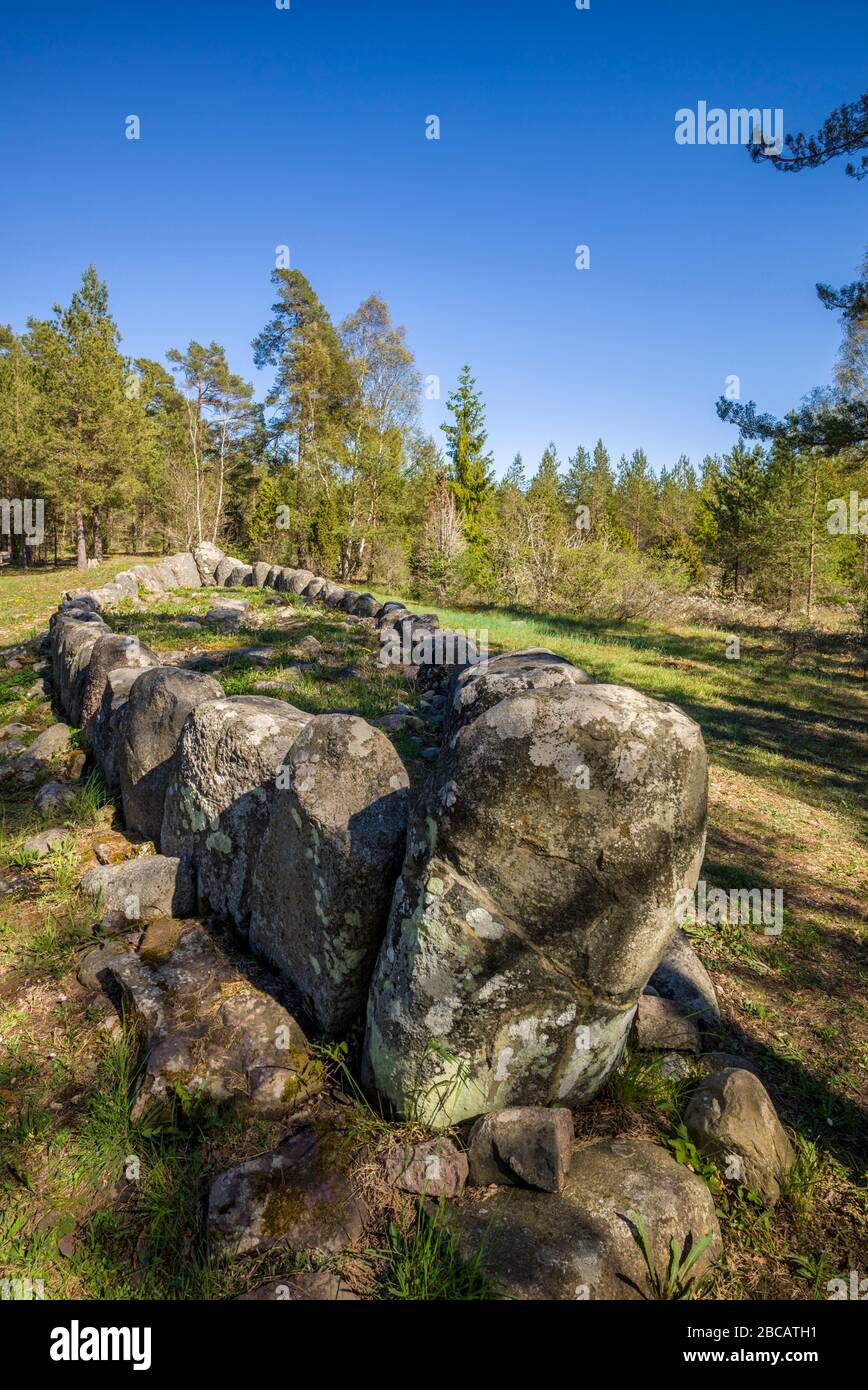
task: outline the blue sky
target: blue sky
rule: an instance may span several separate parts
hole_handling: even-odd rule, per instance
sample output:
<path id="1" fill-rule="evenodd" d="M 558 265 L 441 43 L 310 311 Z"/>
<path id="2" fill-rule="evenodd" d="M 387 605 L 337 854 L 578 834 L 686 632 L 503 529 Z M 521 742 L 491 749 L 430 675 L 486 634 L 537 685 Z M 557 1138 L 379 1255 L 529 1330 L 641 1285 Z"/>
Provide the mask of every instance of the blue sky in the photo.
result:
<path id="1" fill-rule="evenodd" d="M 868 184 L 846 178 L 841 162 L 795 176 L 754 165 L 740 147 L 675 145 L 675 111 L 697 105 L 783 107 L 785 129 L 814 129 L 831 108 L 863 91 L 868 24 L 865 0 L 730 0 L 725 4 L 598 0 L 580 12 L 573 1 L 293 0 L 287 12 L 269 0 L 11 4 L 5 0 L 0 35 L 1 320 L 17 327 L 69 296 L 90 260 L 107 281 L 127 352 L 155 357 L 194 338 L 225 343 L 231 365 L 265 391 L 268 377 L 254 370 L 249 342 L 268 318 L 275 247 L 285 243 L 337 322 L 375 289 L 405 326 L 421 372 L 441 377 L 443 400 L 424 404 L 424 425 L 437 434 L 448 390 L 467 359 L 484 394 L 498 473 L 519 449 L 531 470 L 550 438 L 565 455 L 602 435 L 614 457 L 642 444 L 656 470 L 685 452 L 696 460 L 735 441 L 713 410 L 728 374 L 740 376 L 742 397 L 781 412 L 831 376 L 840 330 L 813 293 L 816 280 L 844 283 L 855 277 L 868 236 Z M 440 116 L 441 140 L 425 139 L 426 116 Z M 576 245 L 590 246 L 591 269 L 575 269 Z M 123 121 L 140 116 L 141 140 L 127 141 Z"/>

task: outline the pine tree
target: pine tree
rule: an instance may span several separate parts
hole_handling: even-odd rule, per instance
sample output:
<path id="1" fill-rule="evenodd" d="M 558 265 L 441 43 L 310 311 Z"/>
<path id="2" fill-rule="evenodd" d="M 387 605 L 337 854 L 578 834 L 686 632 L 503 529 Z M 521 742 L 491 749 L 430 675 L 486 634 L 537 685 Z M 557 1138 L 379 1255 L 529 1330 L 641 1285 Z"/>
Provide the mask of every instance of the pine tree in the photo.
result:
<path id="1" fill-rule="evenodd" d="M 341 447 L 358 388 L 335 326 L 304 275 L 298 270 L 275 269 L 270 277 L 278 292 L 270 321 L 252 343 L 256 365 L 276 367 L 276 378 L 265 400 L 273 410 L 271 429 L 273 439 L 290 438 L 295 468 L 295 511 L 299 519 L 296 540 L 299 565 L 307 565 L 308 534 L 317 497 L 308 496 L 311 469 L 323 473 L 330 469 Z"/>
<path id="2" fill-rule="evenodd" d="M 447 452 L 451 461 L 450 482 L 466 538 L 471 545 L 480 540 L 480 522 L 482 510 L 493 489 L 491 454 L 484 452 L 487 439 L 484 407 L 469 365 L 465 365 L 460 375 L 457 389 L 448 396 L 447 406 L 455 421 L 440 426 L 447 438 Z"/>

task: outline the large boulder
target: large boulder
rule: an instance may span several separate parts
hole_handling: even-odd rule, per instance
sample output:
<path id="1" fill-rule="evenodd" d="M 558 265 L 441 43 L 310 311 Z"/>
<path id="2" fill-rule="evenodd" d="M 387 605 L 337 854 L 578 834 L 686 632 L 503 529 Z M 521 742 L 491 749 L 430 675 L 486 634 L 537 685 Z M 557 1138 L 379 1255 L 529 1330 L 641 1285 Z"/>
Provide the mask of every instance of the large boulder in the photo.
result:
<path id="1" fill-rule="evenodd" d="M 152 649 L 135 636 L 111 633 L 101 636 L 94 645 L 82 687 L 80 718 L 81 726 L 86 743 L 92 745 L 95 722 L 99 714 L 110 671 L 120 668 L 127 668 L 139 671 L 159 665 L 159 659 Z"/>
<path id="2" fill-rule="evenodd" d="M 203 583 L 197 562 L 193 553 L 189 552 L 182 552 L 167 558 L 164 563 L 175 576 L 176 584 L 171 587 L 188 588 L 201 588 Z"/>
<path id="3" fill-rule="evenodd" d="M 320 602 L 329 608 L 338 608 L 346 592 L 343 586 L 329 581 L 328 580 L 325 586 L 318 596 Z"/>
<path id="4" fill-rule="evenodd" d="M 447 737 L 507 696 L 525 691 L 536 691 L 561 686 L 570 687 L 591 682 L 591 678 L 585 671 L 572 665 L 569 661 L 545 649 L 533 648 L 506 653 L 484 662 L 463 666 L 454 677 L 447 698 L 445 732 Z"/>
<path id="5" fill-rule="evenodd" d="M 365 593 L 358 596 L 351 610 L 354 615 L 366 618 L 374 619 L 378 614 L 382 606 L 376 598 L 369 593 Z"/>
<path id="6" fill-rule="evenodd" d="M 639 1238 L 637 1215 L 649 1240 L 655 1272 L 665 1278 L 670 1259 L 670 1241 L 674 1240 L 680 1255 L 686 1256 L 707 1234 L 713 1237 L 690 1271 L 690 1280 L 702 1278 L 721 1251 L 720 1231 L 712 1197 L 704 1181 L 651 1140 L 601 1140 L 575 1152 L 561 1192 L 545 1193 L 515 1187 L 472 1197 L 446 1212 L 464 1259 L 480 1258 L 481 1271 L 499 1293 L 516 1300 L 641 1300 L 655 1297 Z"/>
<path id="7" fill-rule="evenodd" d="M 308 583 L 303 592 L 306 597 L 313 598 L 319 598 L 326 586 L 327 581 L 321 577 L 316 577 Z"/>
<path id="8" fill-rule="evenodd" d="M 369 996 L 365 1076 L 400 1111 L 441 1127 L 505 1106 L 556 1103 L 575 1106 L 595 1095 L 619 1060 L 641 992 L 671 936 L 679 890 L 697 878 L 704 848 L 707 796 L 706 757 L 700 728 L 679 709 L 613 685 L 571 684 L 509 695 L 458 730 L 443 751 L 416 809 L 404 864 Z"/>
<path id="9" fill-rule="evenodd" d="M 795 1154 L 770 1098 L 762 1083 L 752 1072 L 741 1067 L 733 1067 L 709 1075 L 693 1093 L 684 1115 L 685 1125 L 696 1146 L 718 1161 L 725 1176 L 746 1188 L 758 1189 L 768 1206 L 774 1206 L 780 1195 L 781 1185 L 795 1162 Z"/>
<path id="10" fill-rule="evenodd" d="M 400 758 L 385 735 L 360 718 L 342 714 L 319 715 L 310 722 L 287 753 L 254 877 L 250 931 L 250 944 L 270 960 L 294 983 L 321 1031 L 339 1035 L 363 1013 L 368 985 L 386 924 L 393 887 L 400 868 L 406 832 L 409 778 Z"/>
<path id="11" fill-rule="evenodd" d="M 267 562 L 256 562 L 253 567 L 252 586 L 259 588 L 265 587 L 268 578 L 272 571 L 273 567 Z"/>
<path id="12" fill-rule="evenodd" d="M 315 577 L 309 570 L 304 569 L 300 569 L 291 572 L 291 576 L 288 580 L 287 591 L 299 595 L 303 593 L 309 584 Z"/>
<path id="13" fill-rule="evenodd" d="M 120 796 L 120 786 L 116 755 L 123 710 L 127 703 L 132 685 L 142 672 L 136 667 L 117 667 L 108 672 L 99 710 L 89 723 L 89 734 L 92 752 L 108 789 L 115 796 Z"/>
<path id="14" fill-rule="evenodd" d="M 210 542 L 200 542 L 193 550 L 193 557 L 202 586 L 214 586 L 217 567 L 224 558 L 224 554 L 217 546 Z"/>
<path id="15" fill-rule="evenodd" d="M 195 862 L 200 904 L 243 928 L 249 919 L 253 868 L 269 824 L 277 775 L 286 755 L 311 717 L 282 700 L 247 695 L 218 698 L 198 704 L 186 721 L 180 735 L 172 776 L 167 789 L 161 835 L 163 852 L 187 856 Z"/>
<path id="16" fill-rule="evenodd" d="M 218 563 L 215 570 L 214 579 L 214 583 L 216 587 L 221 587 L 225 586 L 233 572 L 242 566 L 243 562 L 234 557 L 228 556 L 224 556 Z"/>
<path id="17" fill-rule="evenodd" d="M 144 1066 L 133 1107 L 133 1118 L 170 1112 L 179 1089 L 189 1097 L 217 1104 L 231 1101 L 264 1114 L 286 1115 L 323 1086 L 323 1068 L 310 1058 L 304 1033 L 288 1011 L 238 970 L 201 925 L 163 918 L 150 924 L 137 953 L 108 957 L 103 967 L 119 987 L 144 1043 Z"/>
<path id="18" fill-rule="evenodd" d="M 127 829 L 146 839 L 159 840 L 163 817 L 165 797 L 174 767 L 178 739 L 187 716 L 199 703 L 222 696 L 222 688 L 209 676 L 171 667 L 157 667 L 141 673 L 132 685 L 118 724 L 114 754 Z"/>
<path id="19" fill-rule="evenodd" d="M 52 617 L 50 623 L 53 683 L 58 703 L 73 725 L 80 726 L 82 692 L 91 654 L 98 639 L 111 631 L 98 613 L 83 601 L 62 605 Z"/>

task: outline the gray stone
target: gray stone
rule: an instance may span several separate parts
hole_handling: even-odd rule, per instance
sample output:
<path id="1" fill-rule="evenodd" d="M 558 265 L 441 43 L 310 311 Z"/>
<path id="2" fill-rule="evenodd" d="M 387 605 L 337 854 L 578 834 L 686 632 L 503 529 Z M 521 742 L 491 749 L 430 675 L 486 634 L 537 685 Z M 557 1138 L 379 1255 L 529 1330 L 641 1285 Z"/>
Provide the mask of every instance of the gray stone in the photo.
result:
<path id="1" fill-rule="evenodd" d="M 679 928 L 673 935 L 660 962 L 649 983 L 662 998 L 673 1001 L 680 1013 L 693 1019 L 701 1026 L 713 1029 L 720 1025 L 720 1011 L 714 987 L 708 972 L 692 948 L 684 931 Z"/>
<path id="2" fill-rule="evenodd" d="M 57 701 L 73 726 L 79 727 L 81 693 L 92 649 L 100 636 L 108 633 L 109 629 L 99 615 L 90 609 L 71 605 L 63 605 L 51 618 L 52 660 L 53 678 Z"/>
<path id="3" fill-rule="evenodd" d="M 221 561 L 225 558 L 223 552 L 215 545 L 209 542 L 200 542 L 193 550 L 193 557 L 202 586 L 211 586 L 215 584 L 216 570 Z"/>
<path id="4" fill-rule="evenodd" d="M 51 780 L 40 787 L 34 799 L 35 809 L 41 814 L 62 814 L 70 808 L 75 799 L 75 792 L 66 784 Z"/>
<path id="5" fill-rule="evenodd" d="M 183 1087 L 185 1094 L 219 1104 L 233 1101 L 246 1108 L 278 1116 L 290 1113 L 323 1087 L 323 1067 L 310 1059 L 306 1039 L 292 1015 L 233 966 L 201 924 L 162 920 L 151 925 L 140 943 L 138 954 L 115 956 L 106 962 L 106 969 L 120 988 L 143 1039 L 146 1054 L 144 1074 L 133 1105 L 133 1118 L 170 1112 L 176 1088 Z M 278 1073 L 281 1087 L 263 1090 L 262 1078 Z"/>
<path id="6" fill-rule="evenodd" d="M 261 588 L 265 586 L 267 578 L 271 573 L 273 568 L 270 564 L 263 562 L 256 562 L 253 567 L 253 587 Z"/>
<path id="7" fill-rule="evenodd" d="M 243 562 L 234 557 L 224 556 L 218 563 L 215 570 L 214 579 L 214 583 L 215 587 L 224 587 L 232 574 L 238 569 L 243 567 Z"/>
<path id="8" fill-rule="evenodd" d="M 698 1062 L 701 1071 L 707 1075 L 732 1068 L 743 1068 L 761 1079 L 759 1071 L 753 1063 L 741 1056 L 720 1051 L 711 1051 L 700 1055 Z"/>
<path id="9" fill-rule="evenodd" d="M 468 1177 L 468 1158 L 449 1138 L 440 1137 L 415 1144 L 394 1144 L 384 1155 L 385 1177 L 390 1185 L 404 1191 L 433 1198 L 455 1199 L 461 1195 Z"/>
<path id="10" fill-rule="evenodd" d="M 308 1126 L 286 1139 L 276 1150 L 251 1160 L 217 1177 L 211 1184 L 208 1205 L 208 1225 L 211 1247 L 219 1252 L 237 1255 L 282 1246 L 299 1253 L 339 1254 L 360 1240 L 367 1216 L 364 1207 L 354 1195 L 348 1178 L 345 1136 L 322 1125 Z"/>
<path id="11" fill-rule="evenodd" d="M 249 604 L 243 600 L 221 600 L 206 612 L 204 622 L 209 626 L 214 627 L 221 631 L 236 631 L 247 625 L 250 609 Z"/>
<path id="12" fill-rule="evenodd" d="M 95 990 L 110 986 L 112 978 L 107 967 L 116 957 L 129 955 L 134 949 L 138 934 L 131 938 L 119 935 L 110 937 L 86 954 L 82 959 L 76 972 L 79 982 L 87 989 Z"/>
<path id="13" fill-rule="evenodd" d="M 199 589 L 203 583 L 195 556 L 190 552 L 182 552 L 167 558 L 163 563 L 175 577 L 175 583 L 172 587 Z"/>
<path id="14" fill-rule="evenodd" d="M 700 1038 L 698 1026 L 692 1018 L 685 1018 L 671 1001 L 649 994 L 643 994 L 639 1001 L 634 1023 L 634 1035 L 636 1046 L 642 1050 L 679 1051 L 698 1053 L 700 1049 Z"/>
<path id="15" fill-rule="evenodd" d="M 293 645 L 294 654 L 302 659 L 307 660 L 316 659 L 323 649 L 322 643 L 312 635 L 308 634 Z"/>
<path id="16" fill-rule="evenodd" d="M 353 606 L 352 611 L 355 615 L 365 618 L 376 618 L 382 606 L 380 602 L 372 595 L 368 593 L 360 594 Z"/>
<path id="17" fill-rule="evenodd" d="M 175 856 L 149 855 L 141 858 L 129 859 L 116 864 L 102 865 L 88 871 L 81 880 L 80 889 L 84 895 L 99 904 L 107 917 L 122 916 L 129 922 L 148 921 L 162 916 L 191 917 L 195 909 L 195 891 L 190 867 Z"/>
<path id="18" fill-rule="evenodd" d="M 363 1011 L 367 989 L 386 922 L 392 890 L 400 866 L 406 830 L 409 778 L 390 741 L 363 719 L 333 713 L 312 719 L 287 753 L 254 877 L 250 934 L 251 946 L 272 961 L 298 988 L 322 1032 L 339 1035 Z"/>
<path id="19" fill-rule="evenodd" d="M 590 682 L 591 678 L 585 671 L 572 665 L 568 660 L 546 649 L 530 648 L 506 653 L 479 664 L 464 667 L 455 676 L 448 694 L 446 728 L 448 736 L 505 697 L 525 691 L 536 691 L 563 686 L 569 687 Z"/>
<path id="20" fill-rule="evenodd" d="M 311 717 L 284 701 L 245 695 L 219 698 L 200 703 L 189 716 L 181 732 L 172 776 L 167 788 L 160 840 L 164 852 L 187 856 L 195 863 L 200 904 L 244 928 L 249 918 L 253 868 L 268 827 L 275 794 L 275 781 L 285 756 Z"/>
<path id="21" fill-rule="evenodd" d="M 552 1192 L 560 1191 L 564 1186 L 569 1169 L 573 1134 L 572 1113 L 567 1109 L 531 1106 L 512 1108 L 479 1117 L 471 1132 L 469 1142 L 471 1180 L 475 1186 L 500 1185 L 524 1185 Z"/>
<path id="22" fill-rule="evenodd" d="M 615 685 L 570 684 L 508 696 L 460 728 L 442 752 L 416 809 L 388 928 L 369 996 L 364 1074 L 397 1109 L 441 1127 L 505 1106 L 562 1103 L 573 1107 L 595 1095 L 619 1061 L 639 997 L 672 932 L 680 888 L 696 882 L 704 846 L 707 792 L 705 751 L 699 727 L 678 709 Z"/>
<path id="23" fill-rule="evenodd" d="M 315 598 L 319 597 L 326 586 L 327 581 L 320 577 L 314 577 L 308 584 L 303 591 L 306 597 Z"/>
<path id="24" fill-rule="evenodd" d="M 86 746 L 92 746 L 94 728 L 102 703 L 110 671 L 121 668 L 127 668 L 139 671 L 159 665 L 160 661 L 155 652 L 136 637 L 122 634 L 106 634 L 98 639 L 93 647 L 82 689 L 80 720 Z"/>
<path id="25" fill-rule="evenodd" d="M 18 755 L 18 763 L 21 770 L 41 770 L 58 763 L 71 752 L 72 727 L 64 723 L 57 723 L 40 733 L 32 743 Z"/>
<path id="26" fill-rule="evenodd" d="M 115 761 L 127 829 L 143 838 L 159 842 L 166 792 L 173 772 L 178 739 L 186 718 L 199 703 L 222 696 L 222 689 L 211 677 L 171 667 L 157 667 L 140 674 L 131 686 L 125 706 L 120 714 L 115 745 Z"/>
<path id="27" fill-rule="evenodd" d="M 120 667 L 110 671 L 107 675 L 105 688 L 99 710 L 90 723 L 90 738 L 93 755 L 109 791 L 114 795 L 119 794 L 120 788 L 116 757 L 121 714 L 127 702 L 132 685 L 141 673 L 137 668 Z"/>
<path id="28" fill-rule="evenodd" d="M 311 581 L 316 577 L 309 570 L 303 569 L 291 571 L 291 576 L 288 580 L 287 591 L 299 595 L 303 593 Z"/>
<path id="29" fill-rule="evenodd" d="M 760 1081 L 753 1073 L 742 1068 L 731 1068 L 711 1075 L 701 1083 L 691 1098 L 684 1115 L 685 1126 L 698 1148 L 720 1161 L 724 1172 L 732 1169 L 732 1157 L 738 1159 L 738 1174 L 730 1179 L 745 1187 L 758 1189 L 768 1206 L 773 1206 L 779 1198 L 781 1185 L 795 1162 L 795 1155 L 769 1095 Z"/>
<path id="30" fill-rule="evenodd" d="M 650 1140 L 597 1141 L 574 1152 L 565 1185 L 560 1193 L 542 1193 L 520 1188 L 503 1188 L 496 1193 L 475 1196 L 445 1210 L 463 1258 L 470 1259 L 481 1253 L 481 1270 L 502 1294 L 517 1300 L 634 1300 L 654 1298 L 635 1223 L 637 1212 L 649 1239 L 656 1271 L 665 1277 L 670 1257 L 669 1243 L 673 1238 L 680 1254 L 686 1254 L 709 1233 L 714 1238 L 695 1263 L 689 1277 L 699 1279 L 721 1252 L 720 1231 L 712 1197 L 704 1181 Z"/>
<path id="31" fill-rule="evenodd" d="M 25 853 L 37 855 L 40 859 L 45 857 L 51 849 L 63 843 L 69 837 L 69 831 L 59 827 L 54 827 L 33 836 L 24 841 L 22 848 Z"/>

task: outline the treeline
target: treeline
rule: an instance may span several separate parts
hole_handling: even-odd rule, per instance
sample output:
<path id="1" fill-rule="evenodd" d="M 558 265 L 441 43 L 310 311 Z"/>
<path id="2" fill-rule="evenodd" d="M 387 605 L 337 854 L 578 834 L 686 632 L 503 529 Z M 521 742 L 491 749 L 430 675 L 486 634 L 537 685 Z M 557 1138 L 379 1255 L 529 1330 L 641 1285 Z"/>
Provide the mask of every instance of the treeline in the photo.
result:
<path id="1" fill-rule="evenodd" d="M 601 439 L 561 460 L 552 444 L 528 470 L 518 454 L 500 482 L 495 480 L 481 393 L 467 366 L 447 399 L 440 441 L 422 433 L 419 423 L 421 381 L 403 329 L 394 325 L 388 306 L 374 294 L 337 326 L 299 270 L 274 270 L 271 317 L 253 343 L 255 364 L 271 373 L 272 386 L 260 403 L 217 343 L 170 349 L 164 363 L 124 355 L 104 284 L 91 266 L 68 307 L 56 306 L 50 319 L 29 319 L 25 333 L 0 328 L 0 487 L 3 499 L 44 499 L 44 536 L 10 535 L 12 555 L 24 564 L 75 554 L 80 567 L 107 554 L 173 551 L 210 539 L 239 551 L 355 581 L 404 589 L 417 598 L 538 605 L 607 617 L 655 612 L 668 594 L 699 585 L 751 597 L 792 614 L 811 613 L 819 601 L 863 605 L 868 587 L 868 516 L 858 510 L 868 490 L 865 458 L 853 449 L 833 457 L 776 442 L 766 449 L 740 442 L 725 456 L 708 456 L 696 467 L 684 456 L 655 475 L 642 448 L 614 462 Z M 836 498 L 848 505 L 845 526 Z"/>

